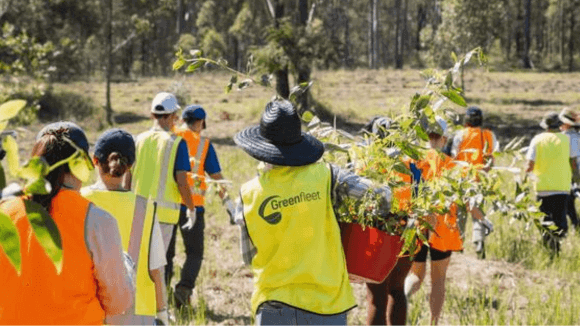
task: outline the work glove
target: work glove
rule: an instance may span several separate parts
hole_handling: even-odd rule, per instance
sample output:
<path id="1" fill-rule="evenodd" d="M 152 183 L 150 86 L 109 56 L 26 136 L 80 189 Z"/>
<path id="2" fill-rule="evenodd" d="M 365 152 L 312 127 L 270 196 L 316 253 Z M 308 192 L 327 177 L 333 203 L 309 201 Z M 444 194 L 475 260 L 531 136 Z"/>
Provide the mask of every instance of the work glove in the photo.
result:
<path id="1" fill-rule="evenodd" d="M 492 222 L 486 218 L 479 222 L 484 226 L 486 230 L 485 231 L 485 235 L 487 236 L 494 231 L 494 227 Z"/>
<path id="2" fill-rule="evenodd" d="M 229 216 L 229 220 L 231 225 L 234 225 L 235 223 L 234 217 L 235 211 L 235 206 L 232 200 L 231 200 L 229 197 L 229 196 L 224 198 L 223 203 Z"/>
<path id="3" fill-rule="evenodd" d="M 188 230 L 192 229 L 196 222 L 196 211 L 194 207 L 194 210 L 187 209 L 186 216 L 186 217 L 188 220 L 182 227 L 182 229 L 187 230 Z"/>

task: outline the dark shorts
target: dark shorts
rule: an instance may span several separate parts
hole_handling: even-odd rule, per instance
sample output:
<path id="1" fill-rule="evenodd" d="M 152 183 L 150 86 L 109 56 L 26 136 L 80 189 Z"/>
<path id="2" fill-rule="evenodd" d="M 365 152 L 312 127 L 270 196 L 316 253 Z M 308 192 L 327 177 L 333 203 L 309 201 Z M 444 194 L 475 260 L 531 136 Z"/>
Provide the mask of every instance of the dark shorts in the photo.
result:
<path id="1" fill-rule="evenodd" d="M 413 260 L 417 262 L 426 262 L 427 258 L 427 253 L 429 252 L 431 260 L 432 261 L 437 261 L 445 259 L 451 256 L 452 251 L 440 251 L 431 247 L 429 247 L 423 244 L 419 253 L 415 256 Z"/>

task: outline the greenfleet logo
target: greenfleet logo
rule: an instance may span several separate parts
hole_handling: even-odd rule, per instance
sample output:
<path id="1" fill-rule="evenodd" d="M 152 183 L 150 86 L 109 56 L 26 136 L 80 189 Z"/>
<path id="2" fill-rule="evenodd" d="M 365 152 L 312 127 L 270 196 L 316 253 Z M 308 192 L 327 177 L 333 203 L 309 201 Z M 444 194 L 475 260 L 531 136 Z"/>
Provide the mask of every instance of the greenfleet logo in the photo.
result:
<path id="1" fill-rule="evenodd" d="M 283 207 L 289 207 L 303 202 L 307 202 L 321 199 L 320 191 L 308 193 L 302 192 L 297 195 L 282 199 L 277 195 L 267 197 L 262 203 L 259 208 L 258 215 L 268 223 L 274 225 L 280 222 L 282 218 L 282 214 L 279 210 Z M 273 211 L 267 215 L 266 210 Z"/>

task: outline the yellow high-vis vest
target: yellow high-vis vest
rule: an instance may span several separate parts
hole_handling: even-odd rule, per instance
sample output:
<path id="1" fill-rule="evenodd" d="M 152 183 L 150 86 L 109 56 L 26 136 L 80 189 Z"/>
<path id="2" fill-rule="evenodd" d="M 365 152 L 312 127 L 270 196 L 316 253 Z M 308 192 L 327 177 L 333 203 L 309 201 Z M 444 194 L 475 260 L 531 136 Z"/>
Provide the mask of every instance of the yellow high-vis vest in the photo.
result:
<path id="1" fill-rule="evenodd" d="M 245 222 L 250 237 L 257 251 L 251 263 L 254 276 L 254 291 L 251 302 L 253 313 L 266 301 L 276 301 L 317 314 L 328 315 L 342 313 L 356 306 L 347 272 L 345 258 L 341 242 L 340 231 L 331 203 L 331 170 L 325 163 L 315 163 L 306 166 L 296 167 L 276 167 L 265 172 L 242 186 L 241 193 Z"/>
<path id="2" fill-rule="evenodd" d="M 175 130 L 175 133 L 186 141 L 190 157 L 191 171 L 188 175 L 188 183 L 192 190 L 192 198 L 195 206 L 204 206 L 205 193 L 207 189 L 207 185 L 205 181 L 205 162 L 209 148 L 210 141 L 199 134 L 192 131 L 186 127 L 187 128 L 180 128 Z"/>
<path id="3" fill-rule="evenodd" d="M 137 194 L 153 201 L 156 205 L 156 217 L 160 223 L 177 224 L 179 216 L 182 199 L 176 182 L 174 176 L 174 169 L 177 150 L 181 138 L 171 133 L 160 130 L 153 129 L 139 135 L 136 144 L 136 158 L 133 170 L 132 190 Z"/>
<path id="4" fill-rule="evenodd" d="M 149 268 L 149 260 L 151 244 L 151 238 L 154 220 L 153 213 L 153 204 L 143 197 L 130 192 L 98 190 L 94 190 L 90 188 L 82 188 L 81 194 L 96 205 L 111 214 L 117 221 L 124 251 L 128 252 L 136 267 L 136 290 L 134 302 L 135 312 L 125 312 L 137 315 L 150 316 L 156 316 L 157 311 L 156 306 L 155 285 L 150 275 Z"/>
<path id="5" fill-rule="evenodd" d="M 535 157 L 533 172 L 536 177 L 536 191 L 570 191 L 572 174 L 571 168 L 569 163 L 570 155 L 570 145 L 568 136 L 561 133 L 545 132 L 534 137 L 533 141 L 536 147 L 536 159 Z"/>

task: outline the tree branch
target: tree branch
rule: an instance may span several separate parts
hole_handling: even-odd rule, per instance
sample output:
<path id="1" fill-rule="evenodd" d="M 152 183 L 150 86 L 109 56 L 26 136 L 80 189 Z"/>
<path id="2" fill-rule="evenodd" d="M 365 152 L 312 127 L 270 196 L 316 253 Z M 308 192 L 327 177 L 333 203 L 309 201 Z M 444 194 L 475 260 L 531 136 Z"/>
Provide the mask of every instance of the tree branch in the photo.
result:
<path id="1" fill-rule="evenodd" d="M 271 15 L 274 20 L 276 18 L 275 14 L 274 5 L 273 5 L 271 0 L 265 0 L 266 2 L 266 4 Z"/>

